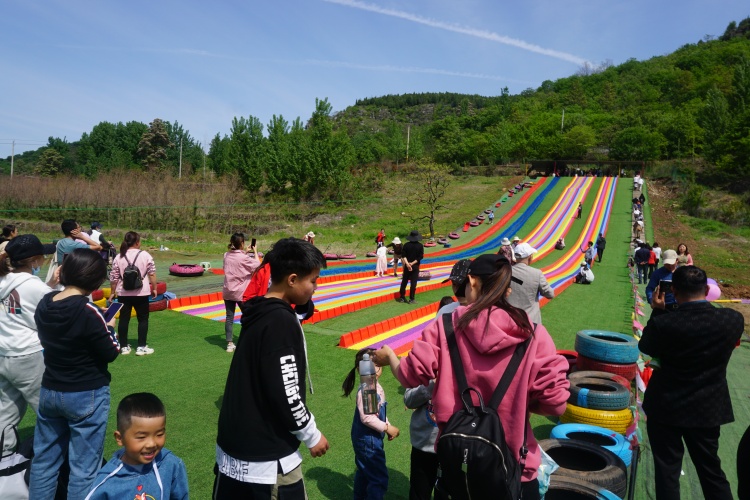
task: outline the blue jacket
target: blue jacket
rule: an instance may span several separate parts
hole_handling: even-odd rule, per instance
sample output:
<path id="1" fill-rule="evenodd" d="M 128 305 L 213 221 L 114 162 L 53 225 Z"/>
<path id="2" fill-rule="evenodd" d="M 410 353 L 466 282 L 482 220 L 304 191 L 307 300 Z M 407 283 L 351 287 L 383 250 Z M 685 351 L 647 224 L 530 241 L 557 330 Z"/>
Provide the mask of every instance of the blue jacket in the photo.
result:
<path id="1" fill-rule="evenodd" d="M 658 285 L 660 280 L 672 280 L 672 273 L 669 269 L 662 267 L 653 272 L 645 290 L 648 303 L 651 304 L 653 293 Z M 672 304 L 677 303 L 671 291 L 665 294 L 665 304 Z"/>
<path id="2" fill-rule="evenodd" d="M 142 469 L 123 463 L 121 458 L 125 450 L 121 449 L 114 453 L 113 457 L 97 474 L 92 491 L 88 495 L 86 500 L 121 500 L 125 499 L 150 500 L 189 500 L 186 468 L 182 460 L 175 456 L 170 450 L 163 448 L 157 455 L 152 463 L 144 465 Z"/>

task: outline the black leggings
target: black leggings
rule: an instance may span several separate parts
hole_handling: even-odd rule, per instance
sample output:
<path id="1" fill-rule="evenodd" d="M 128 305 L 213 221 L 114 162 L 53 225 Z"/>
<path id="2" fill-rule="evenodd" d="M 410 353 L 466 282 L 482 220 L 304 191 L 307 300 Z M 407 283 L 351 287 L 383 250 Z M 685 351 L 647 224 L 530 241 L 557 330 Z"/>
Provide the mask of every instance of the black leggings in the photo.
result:
<path id="1" fill-rule="evenodd" d="M 128 345 L 128 333 L 131 316 L 131 308 L 135 309 L 138 322 L 138 347 L 143 347 L 147 345 L 147 340 L 149 316 L 149 295 L 144 296 L 118 296 L 118 301 L 124 304 L 123 308 L 121 309 L 118 327 L 118 335 L 121 346 L 124 347 Z"/>

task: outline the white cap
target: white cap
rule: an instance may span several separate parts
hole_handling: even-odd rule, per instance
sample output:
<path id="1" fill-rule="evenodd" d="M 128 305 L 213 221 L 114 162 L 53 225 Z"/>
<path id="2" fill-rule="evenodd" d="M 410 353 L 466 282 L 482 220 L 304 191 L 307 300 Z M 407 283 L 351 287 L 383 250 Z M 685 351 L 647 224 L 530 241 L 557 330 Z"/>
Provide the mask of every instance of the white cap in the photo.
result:
<path id="1" fill-rule="evenodd" d="M 516 258 L 520 259 L 524 259 L 536 253 L 537 253 L 537 249 L 536 249 L 527 243 L 521 243 L 516 246 L 514 251 Z"/>

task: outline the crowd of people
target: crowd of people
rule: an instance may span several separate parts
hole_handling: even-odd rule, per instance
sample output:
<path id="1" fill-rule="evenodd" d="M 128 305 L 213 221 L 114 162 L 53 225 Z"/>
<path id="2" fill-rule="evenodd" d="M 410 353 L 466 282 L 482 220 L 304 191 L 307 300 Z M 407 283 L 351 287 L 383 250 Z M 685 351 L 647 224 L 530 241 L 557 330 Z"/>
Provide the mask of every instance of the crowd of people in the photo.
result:
<path id="1" fill-rule="evenodd" d="M 28 406 L 37 413 L 31 474 L 30 498 L 53 498 L 61 484 L 70 500 L 139 497 L 188 499 L 186 465 L 165 447 L 166 409 L 157 396 L 147 393 L 131 394 L 118 403 L 115 439 L 120 449 L 102 469 L 102 458 L 110 401 L 108 365 L 120 355 L 129 355 L 128 332 L 133 309 L 138 322 L 137 356 L 153 354 L 147 343 L 149 298 L 156 295 L 156 265 L 135 231 L 126 233 L 109 272 L 102 251 L 103 235 L 95 240 L 70 219 L 60 225 L 64 236 L 56 245 L 44 245 L 33 235 L 19 234 L 15 227 L 2 231 L 5 245 L 0 254 L 0 396 L 0 427 L 18 425 Z M 525 499 L 540 498 L 537 474 L 542 452 L 530 429 L 530 413 L 559 418 L 569 397 L 568 366 L 543 324 L 539 299 L 556 297 L 541 271 L 531 266 L 538 250 L 518 237 L 502 240 L 499 252 L 456 261 L 449 275 L 453 296 L 444 298 L 437 314 L 406 358 L 400 359 L 389 346 L 358 351 L 341 390 L 346 397 L 356 391 L 351 436 L 355 459 L 354 498 L 385 498 L 389 482 L 384 441 L 398 438 L 401 431 L 388 420 L 386 391 L 377 383 L 373 411 L 367 411 L 362 390 L 355 382 L 365 354 L 374 361 L 378 378 L 386 365 L 404 388 L 404 405 L 414 410 L 410 423 L 411 457 L 409 498 L 446 498 L 455 491 L 449 472 L 440 477 L 436 442 L 457 409 L 463 406 L 461 383 L 488 396 L 520 352 L 512 368 L 522 374 L 494 408 L 503 423 L 507 443 L 518 468 L 518 494 Z M 219 413 L 213 498 L 306 498 L 300 443 L 316 458 L 325 455 L 330 446 L 307 402 L 307 391 L 312 389 L 302 320 L 313 313 L 313 297 L 325 258 L 313 244 L 314 235 L 279 240 L 263 257 L 242 233 L 234 233 L 224 256 L 225 349 L 233 354 Z M 660 362 L 648 386 L 643 406 L 654 459 L 657 498 L 678 498 L 683 439 L 693 459 L 707 498 L 732 498 L 717 455 L 719 426 L 734 420 L 726 382 L 726 365 L 744 327 L 742 316 L 706 303 L 707 280 L 683 243 L 668 251 L 634 237 L 633 263 L 653 311 L 640 342 L 640 349 Z M 376 237 L 379 276 L 388 272 L 380 260 L 393 247 L 395 276 L 399 261 L 404 267 L 397 301 L 414 303 L 424 250 L 418 230 L 387 245 L 384 229 Z M 601 263 L 607 240 L 600 233 L 595 242 L 588 242 L 576 283 L 592 284 L 594 259 Z M 125 304 L 118 322 L 90 302 L 90 294 L 109 278 L 113 299 Z M 54 254 L 59 265 L 46 282 L 38 276 L 46 255 Z M 240 341 L 234 342 L 234 319 L 238 306 L 242 311 Z M 634 202 L 634 219 L 643 212 Z M 464 370 L 463 382 L 452 374 Z M 16 444 L 6 438 L 5 450 Z"/>

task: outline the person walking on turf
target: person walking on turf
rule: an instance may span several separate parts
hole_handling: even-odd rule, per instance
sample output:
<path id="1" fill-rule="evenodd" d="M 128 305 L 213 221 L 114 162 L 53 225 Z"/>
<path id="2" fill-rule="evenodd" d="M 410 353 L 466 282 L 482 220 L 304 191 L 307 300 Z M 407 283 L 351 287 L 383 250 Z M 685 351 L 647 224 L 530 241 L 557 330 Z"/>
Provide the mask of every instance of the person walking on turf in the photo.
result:
<path id="1" fill-rule="evenodd" d="M 599 235 L 596 241 L 596 249 L 598 260 L 599 263 L 600 261 L 601 263 L 606 244 L 606 240 L 602 233 L 599 233 Z"/>
<path id="2" fill-rule="evenodd" d="M 404 267 L 402 274 L 403 278 L 400 286 L 399 297 L 395 300 L 398 302 L 406 302 L 405 295 L 407 283 L 410 282 L 410 298 L 408 302 L 411 304 L 415 303 L 415 299 L 420 263 L 424 256 L 424 247 L 420 242 L 422 238 L 421 234 L 416 230 L 412 230 L 407 238 L 407 243 L 403 245 L 403 249 L 402 260 Z"/>

